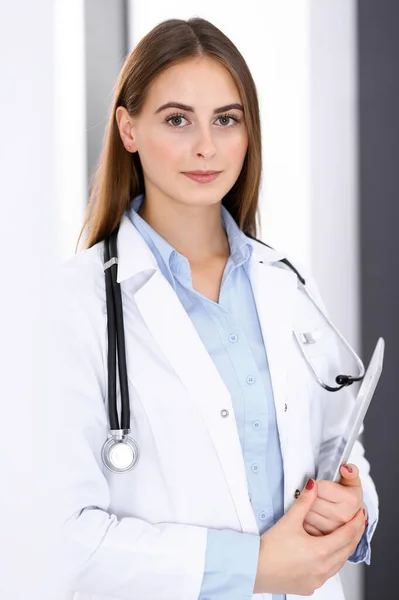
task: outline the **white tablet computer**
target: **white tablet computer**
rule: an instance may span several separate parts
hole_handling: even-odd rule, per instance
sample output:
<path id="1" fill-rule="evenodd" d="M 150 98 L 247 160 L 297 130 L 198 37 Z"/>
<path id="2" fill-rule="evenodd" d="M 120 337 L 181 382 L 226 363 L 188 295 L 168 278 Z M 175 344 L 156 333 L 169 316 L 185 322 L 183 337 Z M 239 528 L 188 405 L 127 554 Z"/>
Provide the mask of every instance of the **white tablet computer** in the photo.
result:
<path id="1" fill-rule="evenodd" d="M 379 338 L 363 380 L 359 389 L 353 409 L 348 421 L 347 427 L 343 436 L 337 440 L 336 448 L 332 458 L 329 464 L 323 466 L 317 474 L 317 480 L 328 480 L 337 482 L 341 479 L 340 467 L 348 461 L 354 444 L 357 438 L 381 374 L 383 365 L 385 343 L 383 338 Z"/>

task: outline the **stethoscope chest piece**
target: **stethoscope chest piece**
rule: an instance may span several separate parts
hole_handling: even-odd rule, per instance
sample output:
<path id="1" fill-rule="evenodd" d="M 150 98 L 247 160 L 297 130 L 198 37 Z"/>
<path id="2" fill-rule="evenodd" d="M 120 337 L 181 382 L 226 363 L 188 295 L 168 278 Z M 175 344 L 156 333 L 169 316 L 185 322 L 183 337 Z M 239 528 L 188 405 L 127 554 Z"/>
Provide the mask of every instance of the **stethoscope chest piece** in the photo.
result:
<path id="1" fill-rule="evenodd" d="M 123 435 L 122 439 L 115 436 L 107 439 L 102 448 L 102 459 L 106 467 L 114 473 L 121 473 L 129 471 L 136 465 L 139 459 L 139 448 L 136 442 L 130 437 L 126 435 Z"/>

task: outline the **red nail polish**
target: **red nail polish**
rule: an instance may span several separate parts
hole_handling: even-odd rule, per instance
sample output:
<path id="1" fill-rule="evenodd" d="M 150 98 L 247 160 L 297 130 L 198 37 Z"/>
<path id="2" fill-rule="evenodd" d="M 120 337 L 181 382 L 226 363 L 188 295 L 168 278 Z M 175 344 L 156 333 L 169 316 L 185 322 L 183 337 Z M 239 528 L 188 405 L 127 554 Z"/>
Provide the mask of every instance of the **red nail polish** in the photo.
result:
<path id="1" fill-rule="evenodd" d="M 351 473 L 353 472 L 353 468 L 346 465 L 345 464 L 344 468 L 347 469 L 348 472 Z"/>
<path id="2" fill-rule="evenodd" d="M 310 478 L 307 483 L 306 485 L 306 489 L 309 490 L 313 489 L 314 485 L 314 480 Z"/>

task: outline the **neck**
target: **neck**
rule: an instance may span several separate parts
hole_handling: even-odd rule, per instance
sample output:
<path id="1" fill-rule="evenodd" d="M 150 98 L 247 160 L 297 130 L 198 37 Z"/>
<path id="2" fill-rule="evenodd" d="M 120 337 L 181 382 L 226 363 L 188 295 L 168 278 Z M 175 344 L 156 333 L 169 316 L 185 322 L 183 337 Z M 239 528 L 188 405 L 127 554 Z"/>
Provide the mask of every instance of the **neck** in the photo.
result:
<path id="1" fill-rule="evenodd" d="M 221 213 L 221 203 L 216 203 L 208 206 L 184 205 L 169 198 L 146 194 L 145 199 L 139 211 L 140 216 L 160 235 L 181 254 L 191 262 L 201 263 L 217 257 L 228 257 L 230 253 L 228 239 L 222 224 Z"/>

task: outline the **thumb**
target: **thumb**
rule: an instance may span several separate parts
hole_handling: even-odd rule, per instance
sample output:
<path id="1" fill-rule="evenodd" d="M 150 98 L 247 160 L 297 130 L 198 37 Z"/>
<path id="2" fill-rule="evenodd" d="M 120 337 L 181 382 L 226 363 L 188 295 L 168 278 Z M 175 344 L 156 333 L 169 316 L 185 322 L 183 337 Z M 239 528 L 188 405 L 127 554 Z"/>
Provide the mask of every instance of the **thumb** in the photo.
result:
<path id="1" fill-rule="evenodd" d="M 339 483 L 345 486 L 350 487 L 357 487 L 361 486 L 360 476 L 358 467 L 353 464 L 341 465 L 340 472 L 341 478 Z"/>
<path id="2" fill-rule="evenodd" d="M 302 525 L 305 520 L 308 513 L 312 508 L 318 496 L 317 482 L 313 479 L 309 479 L 306 485 L 300 494 L 296 501 L 287 512 L 286 515 L 289 519 L 293 519 L 302 526 Z"/>

